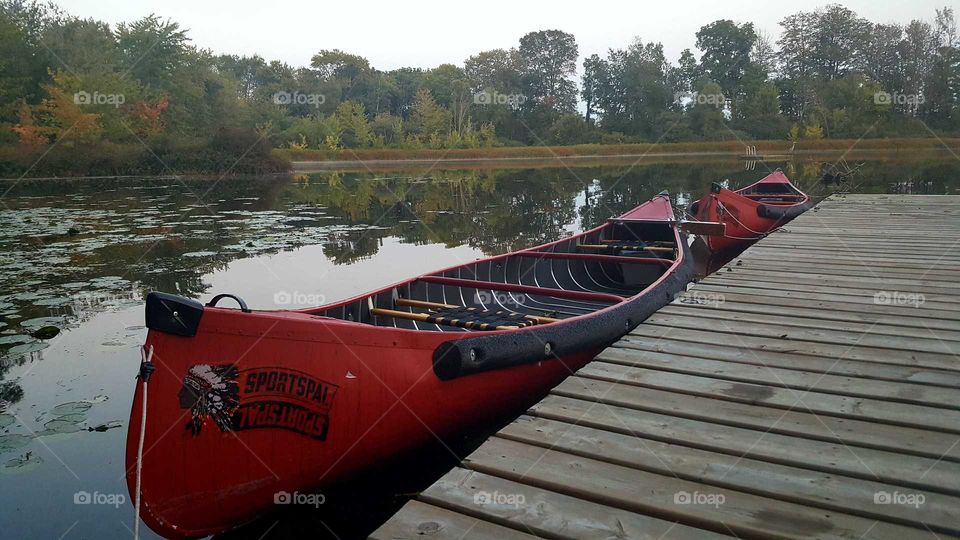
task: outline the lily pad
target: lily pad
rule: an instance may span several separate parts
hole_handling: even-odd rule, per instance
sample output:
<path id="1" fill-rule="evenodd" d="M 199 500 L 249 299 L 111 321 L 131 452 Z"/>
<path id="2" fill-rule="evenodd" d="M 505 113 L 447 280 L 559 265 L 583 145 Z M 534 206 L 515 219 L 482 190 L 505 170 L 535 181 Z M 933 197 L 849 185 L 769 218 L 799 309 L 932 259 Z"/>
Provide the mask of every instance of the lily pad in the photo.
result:
<path id="1" fill-rule="evenodd" d="M 59 419 L 55 419 L 47 422 L 43 425 L 45 429 L 37 434 L 39 435 L 77 433 L 80 429 L 76 422 Z"/>
<path id="2" fill-rule="evenodd" d="M 6 434 L 4 435 L 0 435 L 0 453 L 9 451 L 26 446 L 34 438 L 28 435 L 16 434 Z"/>
<path id="3" fill-rule="evenodd" d="M 182 254 L 183 257 L 187 257 L 194 258 L 211 256 L 216 255 L 216 252 L 208 251 L 198 251 L 194 252 L 190 252 Z"/>
<path id="4" fill-rule="evenodd" d="M 47 343 L 38 341 L 14 346 L 9 349 L 8 353 L 12 355 L 15 354 L 26 354 L 40 351 L 46 349 L 50 345 Z"/>
<path id="5" fill-rule="evenodd" d="M 84 413 L 91 408 L 93 404 L 91 402 L 83 401 L 75 401 L 61 404 L 54 407 L 50 412 L 57 416 L 62 416 L 71 414 Z"/>
<path id="6" fill-rule="evenodd" d="M 20 326 L 29 330 L 35 330 L 47 326 L 56 326 L 66 324 L 66 316 L 50 316 L 48 317 L 39 317 L 21 321 Z"/>
<path id="7" fill-rule="evenodd" d="M 33 301 L 42 299 L 47 298 L 46 294 L 35 292 L 29 293 L 21 293 L 13 296 L 14 299 L 24 301 Z"/>
<path id="8" fill-rule="evenodd" d="M 37 306 L 53 307 L 57 306 L 61 306 L 70 303 L 72 300 L 68 297 L 55 297 L 53 298 L 47 298 L 34 301 L 33 304 Z"/>
<path id="9" fill-rule="evenodd" d="M 28 335 L 17 334 L 19 335 L 12 335 L 8 336 L 0 337 L 0 345 L 6 345 L 28 343 L 33 342 L 34 338 Z"/>
<path id="10" fill-rule="evenodd" d="M 6 461 L 0 471 L 4 473 L 18 473 L 25 472 L 38 466 L 43 462 L 42 458 L 33 452 L 26 452 L 25 454 L 13 459 Z"/>

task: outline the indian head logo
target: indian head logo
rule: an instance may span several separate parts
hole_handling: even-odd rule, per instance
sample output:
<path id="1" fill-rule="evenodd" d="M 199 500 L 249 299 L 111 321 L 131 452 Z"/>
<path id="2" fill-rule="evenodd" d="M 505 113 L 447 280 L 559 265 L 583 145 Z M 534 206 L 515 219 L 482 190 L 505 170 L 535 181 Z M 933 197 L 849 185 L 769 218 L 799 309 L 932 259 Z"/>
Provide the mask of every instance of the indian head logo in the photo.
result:
<path id="1" fill-rule="evenodd" d="M 205 422 L 209 419 L 223 432 L 266 428 L 288 430 L 318 440 L 325 440 L 328 432 L 329 415 L 338 387 L 300 371 L 276 367 L 239 370 L 232 364 L 216 365 L 199 364 L 191 367 L 186 374 L 179 396 L 181 409 L 191 409 L 191 419 L 186 426 L 194 436 L 199 435 Z"/>
<path id="2" fill-rule="evenodd" d="M 233 416 L 239 404 L 239 388 L 236 380 L 238 375 L 237 367 L 230 365 L 215 365 L 199 364 L 191 367 L 184 378 L 183 385 L 178 395 L 181 409 L 191 409 L 191 418 L 186 427 L 196 436 L 200 433 L 205 422 L 209 418 L 223 431 L 229 431 Z"/>

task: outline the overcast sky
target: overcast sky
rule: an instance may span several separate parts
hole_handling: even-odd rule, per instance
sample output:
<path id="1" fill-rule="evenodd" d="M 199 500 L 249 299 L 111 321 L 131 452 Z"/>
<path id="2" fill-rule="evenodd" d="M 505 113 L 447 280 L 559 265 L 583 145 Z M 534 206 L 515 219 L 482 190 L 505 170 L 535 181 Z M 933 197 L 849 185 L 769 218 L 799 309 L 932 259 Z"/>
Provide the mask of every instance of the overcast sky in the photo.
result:
<path id="1" fill-rule="evenodd" d="M 546 29 L 559 29 L 574 34 L 579 45 L 581 57 L 628 45 L 635 35 L 646 41 L 663 42 L 668 59 L 675 63 L 684 47 L 694 49 L 695 33 L 701 26 L 718 19 L 731 19 L 738 22 L 750 22 L 776 39 L 780 30 L 778 23 L 784 16 L 803 10 L 812 10 L 830 2 L 792 1 L 686 0 L 681 2 L 611 1 L 604 0 L 568 1 L 564 0 L 499 2 L 489 1 L 430 1 L 230 0 L 54 0 L 70 14 L 115 23 L 134 20 L 153 13 L 178 22 L 197 46 L 221 53 L 247 55 L 258 54 L 268 60 L 279 59 L 295 66 L 307 66 L 315 51 L 337 48 L 364 56 L 378 69 L 388 70 L 406 66 L 429 68 L 444 63 L 461 64 L 468 56 L 483 50 L 514 47 L 525 32 Z M 839 2 L 873 22 L 905 23 L 917 18 L 933 21 L 936 8 L 945 6 L 945 0 L 859 0 Z"/>

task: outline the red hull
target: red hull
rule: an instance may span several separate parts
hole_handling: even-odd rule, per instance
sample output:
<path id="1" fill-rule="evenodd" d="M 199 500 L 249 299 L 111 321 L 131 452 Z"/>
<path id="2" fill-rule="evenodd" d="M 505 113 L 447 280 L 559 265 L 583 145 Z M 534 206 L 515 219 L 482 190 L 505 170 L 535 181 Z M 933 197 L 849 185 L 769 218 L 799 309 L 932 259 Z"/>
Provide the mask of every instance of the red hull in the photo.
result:
<path id="1" fill-rule="evenodd" d="M 437 351 L 452 343 L 484 336 L 505 337 L 520 351 L 524 336 L 599 320 L 635 302 L 651 302 L 651 309 L 667 302 L 685 280 L 690 263 L 684 239 L 673 224 L 669 200 L 658 199 L 620 219 L 661 222 L 678 246 L 675 257 L 664 264 L 663 275 L 634 297 L 595 312 L 549 324 L 518 330 L 448 333 L 379 326 L 320 316 L 358 303 L 357 298 L 311 310 L 247 312 L 204 306 L 193 336 L 180 336 L 151 327 L 149 298 L 147 348 L 153 347 L 156 370 L 149 382 L 148 409 L 142 471 L 142 518 L 154 531 L 169 537 L 193 537 L 221 533 L 272 509 L 284 493 L 317 491 L 388 457 L 524 405 L 587 363 L 603 348 L 597 345 L 544 355 L 540 360 L 448 378 L 438 376 Z M 143 385 L 137 384 L 127 439 L 127 480 L 131 495 L 136 493 L 135 475 Z M 626 328 L 618 321 L 620 336 L 640 321 L 628 319 Z M 371 294 L 397 292 L 410 281 Z M 448 279 L 434 274 L 418 278 L 426 282 Z M 598 239 L 602 227 L 580 236 Z M 553 251 L 569 239 L 538 248 Z M 201 395 L 206 414 L 196 416 Z M 178 320 L 189 315 L 183 310 L 172 314 Z M 521 258 L 533 255 L 528 249 Z"/>
<path id="2" fill-rule="evenodd" d="M 810 207 L 811 202 L 810 197 L 795 187 L 781 171 L 777 170 L 759 181 L 742 189 L 733 191 L 715 184 L 708 194 L 691 205 L 691 211 L 699 221 L 720 222 L 724 223 L 726 228 L 724 236 L 705 236 L 705 241 L 712 252 L 720 252 L 742 247 L 757 240 L 786 223 Z"/>

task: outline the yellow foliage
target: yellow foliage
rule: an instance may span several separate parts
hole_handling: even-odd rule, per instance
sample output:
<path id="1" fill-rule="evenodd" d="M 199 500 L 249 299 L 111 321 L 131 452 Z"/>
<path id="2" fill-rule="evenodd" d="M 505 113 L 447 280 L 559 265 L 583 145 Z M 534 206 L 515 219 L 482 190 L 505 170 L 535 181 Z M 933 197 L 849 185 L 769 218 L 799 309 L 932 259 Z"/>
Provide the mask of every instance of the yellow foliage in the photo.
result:
<path id="1" fill-rule="evenodd" d="M 43 144 L 68 138 L 74 140 L 86 142 L 96 140 L 101 135 L 100 115 L 92 112 L 85 112 L 80 104 L 76 102 L 75 96 L 64 89 L 67 83 L 65 74 L 57 73 L 53 79 L 53 83 L 45 86 L 47 97 L 37 106 L 26 105 L 21 109 L 19 124 L 12 129 L 19 135 L 21 142 L 28 144 Z"/>

